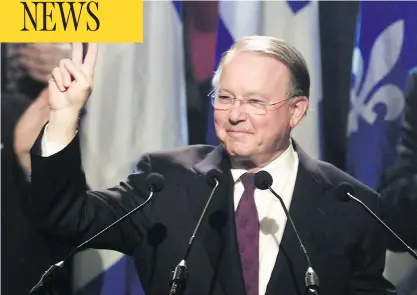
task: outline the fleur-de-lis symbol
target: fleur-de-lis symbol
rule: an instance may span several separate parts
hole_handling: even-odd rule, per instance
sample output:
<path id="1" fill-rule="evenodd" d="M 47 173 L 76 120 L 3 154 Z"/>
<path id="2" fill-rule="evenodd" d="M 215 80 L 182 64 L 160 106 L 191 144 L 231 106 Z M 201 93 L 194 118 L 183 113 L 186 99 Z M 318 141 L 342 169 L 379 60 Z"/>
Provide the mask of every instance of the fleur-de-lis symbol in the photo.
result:
<path id="1" fill-rule="evenodd" d="M 358 47 L 354 49 L 353 60 L 353 74 L 355 79 L 352 87 L 350 96 L 351 108 L 348 119 L 348 135 L 358 130 L 358 121 L 361 116 L 368 124 L 372 125 L 376 120 L 378 115 L 375 111 L 375 106 L 379 104 L 385 104 L 386 108 L 385 121 L 391 121 L 397 119 L 402 112 L 405 104 L 404 93 L 398 86 L 391 84 L 378 85 L 392 70 L 399 58 L 404 40 L 404 20 L 399 20 L 389 26 L 379 35 L 374 44 L 371 51 L 368 69 L 366 75 L 363 85 L 360 87 L 364 70 L 364 62 L 361 52 Z"/>

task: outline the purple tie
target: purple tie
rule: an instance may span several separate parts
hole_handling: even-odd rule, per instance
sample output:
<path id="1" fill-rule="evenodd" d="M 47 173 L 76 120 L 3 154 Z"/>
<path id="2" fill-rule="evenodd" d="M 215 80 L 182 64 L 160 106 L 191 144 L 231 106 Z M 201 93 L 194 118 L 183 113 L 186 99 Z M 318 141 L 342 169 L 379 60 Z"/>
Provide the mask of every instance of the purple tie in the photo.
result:
<path id="1" fill-rule="evenodd" d="M 253 174 L 246 173 L 240 177 L 245 190 L 243 193 L 235 214 L 236 220 L 236 228 L 239 247 L 243 273 L 247 295 L 258 295 L 259 275 L 259 222 L 257 210 L 254 198 L 254 191 Z"/>

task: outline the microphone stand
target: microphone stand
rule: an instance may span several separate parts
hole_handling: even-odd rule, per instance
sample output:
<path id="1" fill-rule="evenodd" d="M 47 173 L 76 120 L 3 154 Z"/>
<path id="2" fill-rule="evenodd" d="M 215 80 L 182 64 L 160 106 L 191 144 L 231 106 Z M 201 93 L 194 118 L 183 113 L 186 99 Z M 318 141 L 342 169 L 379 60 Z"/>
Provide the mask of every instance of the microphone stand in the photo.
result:
<path id="1" fill-rule="evenodd" d="M 31 290 L 29 294 L 32 295 L 48 295 L 46 294 L 54 295 L 58 295 L 58 292 L 55 292 L 53 283 L 54 279 L 62 268 L 65 266 L 64 261 L 61 261 L 51 266 L 42 276 L 40 280 Z"/>
<path id="2" fill-rule="evenodd" d="M 261 190 L 269 190 L 279 201 L 284 211 L 287 218 L 290 222 L 298 241 L 307 263 L 308 267 L 305 275 L 305 279 L 306 295 L 319 295 L 319 279 L 317 275 L 312 266 L 309 256 L 305 247 L 300 237 L 293 221 L 282 199 L 272 188 L 273 179 L 271 175 L 266 171 L 261 170 L 256 173 L 254 179 L 255 187 Z"/>
<path id="3" fill-rule="evenodd" d="M 305 277 L 305 283 L 307 295 L 319 295 L 318 286 L 319 288 L 319 280 L 317 275 L 311 266 L 309 266 L 306 272 Z"/>
<path id="4" fill-rule="evenodd" d="M 216 179 L 214 179 L 215 185 L 202 212 L 192 235 L 189 241 L 184 257 L 175 268 L 173 272 L 172 271 L 172 276 L 170 282 L 170 290 L 169 295 L 183 295 L 186 285 L 188 279 L 188 275 L 187 260 L 194 241 L 196 234 L 205 215 L 207 209 L 210 203 L 216 189 L 219 185 L 219 181 Z"/>
<path id="5" fill-rule="evenodd" d="M 335 194 L 337 199 L 342 202 L 347 202 L 352 200 L 359 204 L 366 212 L 370 214 L 373 219 L 379 224 L 383 226 L 392 236 L 396 238 L 396 240 L 402 244 L 407 252 L 417 261 L 417 253 L 394 232 L 383 220 L 379 217 L 366 205 L 359 199 L 353 195 L 354 189 L 352 185 L 346 182 L 341 182 L 336 188 Z"/>
<path id="6" fill-rule="evenodd" d="M 52 290 L 52 283 L 58 272 L 64 267 L 65 267 L 69 259 L 70 259 L 84 246 L 91 241 L 111 228 L 115 225 L 127 218 L 145 206 L 151 199 L 154 193 L 154 192 L 154 188 L 151 188 L 150 194 L 146 201 L 135 208 L 96 234 L 95 235 L 78 246 L 73 250 L 61 261 L 53 265 L 44 273 L 39 281 L 30 291 L 29 295 L 40 295 L 55 294 Z M 158 187 L 156 190 L 155 191 L 158 191 Z"/>
<path id="7" fill-rule="evenodd" d="M 405 248 L 408 253 L 417 261 L 417 253 L 406 243 L 386 224 L 367 206 L 360 200 L 354 196 L 349 192 L 347 192 L 347 195 L 353 200 L 360 204 L 371 216 L 397 239 Z"/>
<path id="8" fill-rule="evenodd" d="M 306 291 L 307 295 L 319 295 L 319 280 L 318 276 L 312 267 L 312 265 L 308 254 L 295 226 L 295 225 L 282 199 L 272 188 L 270 185 L 268 189 L 272 194 L 276 196 L 280 203 L 287 217 L 290 222 L 299 242 L 302 251 L 304 255 L 307 262 L 308 267 L 305 276 L 305 281 Z"/>

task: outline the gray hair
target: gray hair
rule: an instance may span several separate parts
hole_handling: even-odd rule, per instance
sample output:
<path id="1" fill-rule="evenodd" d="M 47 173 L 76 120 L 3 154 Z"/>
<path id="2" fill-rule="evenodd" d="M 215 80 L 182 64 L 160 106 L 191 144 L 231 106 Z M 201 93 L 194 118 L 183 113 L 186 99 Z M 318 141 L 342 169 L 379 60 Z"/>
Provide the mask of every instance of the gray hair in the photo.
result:
<path id="1" fill-rule="evenodd" d="M 290 78 L 291 82 L 290 89 L 290 93 L 288 93 L 288 97 L 302 96 L 309 97 L 310 81 L 310 75 L 305 61 L 301 53 L 293 46 L 280 39 L 267 36 L 248 36 L 237 41 L 228 51 L 224 53 L 218 67 L 215 72 L 212 81 L 212 85 L 215 92 L 219 89 L 220 79 L 223 69 L 226 63 L 235 53 L 248 52 L 258 53 L 269 56 L 281 62 L 286 66 L 290 73 Z"/>

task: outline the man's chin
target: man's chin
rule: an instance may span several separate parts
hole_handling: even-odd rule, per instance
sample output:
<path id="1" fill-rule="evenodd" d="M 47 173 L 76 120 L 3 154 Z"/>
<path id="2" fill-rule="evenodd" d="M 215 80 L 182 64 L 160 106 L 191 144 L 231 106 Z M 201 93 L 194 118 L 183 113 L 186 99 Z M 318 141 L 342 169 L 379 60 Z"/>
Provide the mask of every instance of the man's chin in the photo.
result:
<path id="1" fill-rule="evenodd" d="M 226 149 L 228 153 L 231 157 L 239 159 L 243 159 L 250 158 L 253 154 L 253 152 L 246 146 L 234 146 L 232 147 L 226 147 Z"/>

